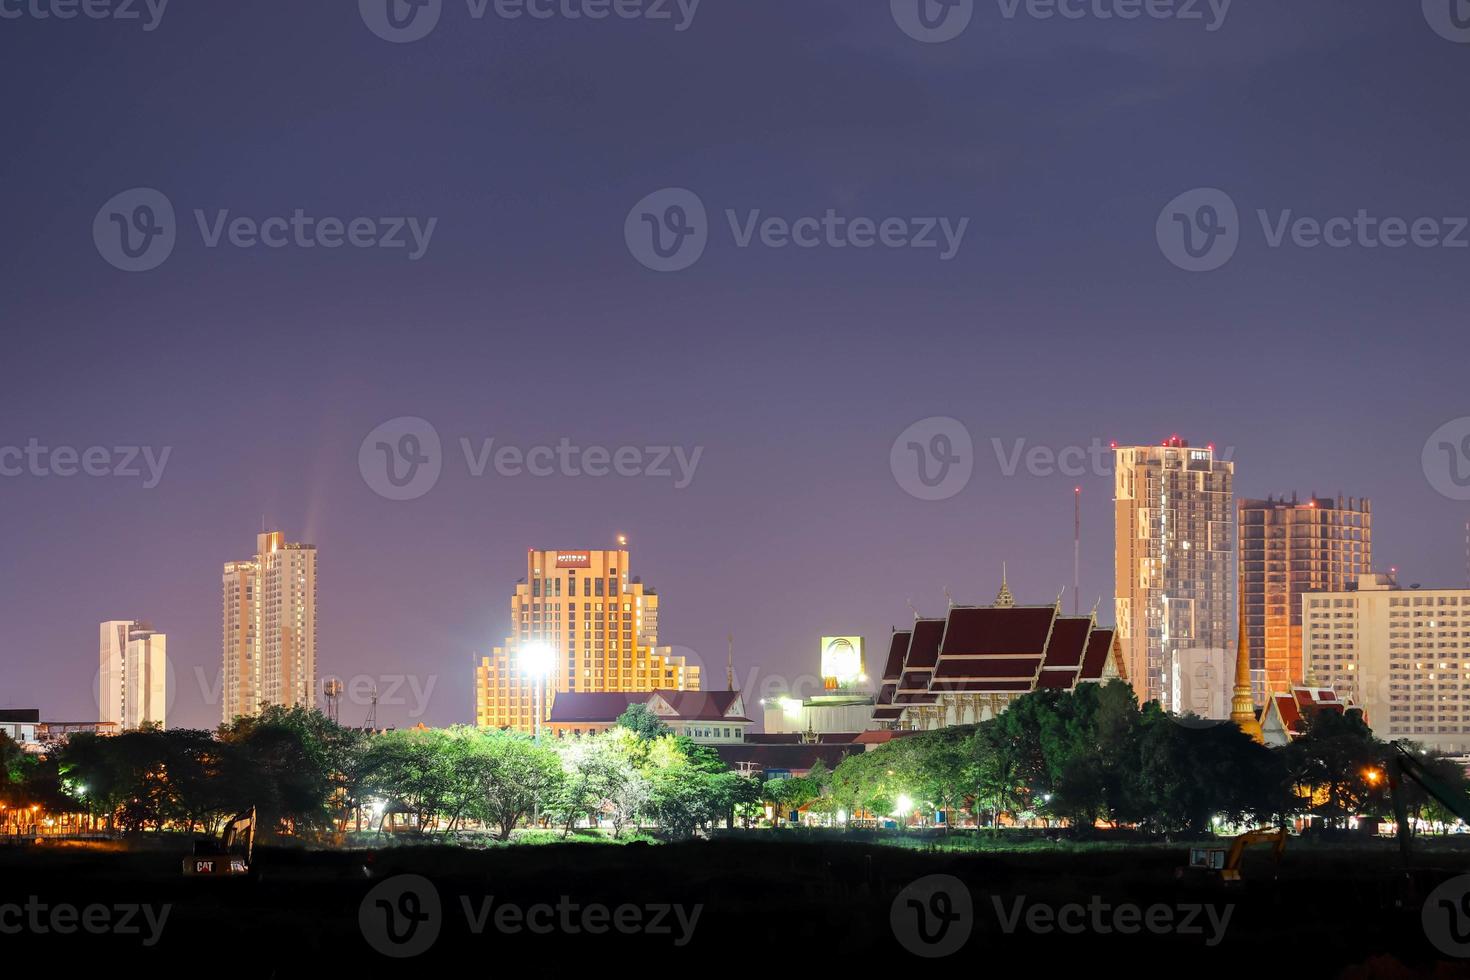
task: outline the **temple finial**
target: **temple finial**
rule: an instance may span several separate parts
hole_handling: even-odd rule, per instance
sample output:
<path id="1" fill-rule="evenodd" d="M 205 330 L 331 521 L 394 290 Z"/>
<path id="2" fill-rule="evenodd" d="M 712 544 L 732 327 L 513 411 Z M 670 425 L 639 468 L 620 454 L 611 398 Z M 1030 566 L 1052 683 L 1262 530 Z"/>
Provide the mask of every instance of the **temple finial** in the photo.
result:
<path id="1" fill-rule="evenodd" d="M 1013 608 L 1015 605 L 1015 599 L 1008 586 L 1006 567 L 1005 561 L 1003 562 L 1002 569 L 1002 581 L 1001 588 L 993 604 L 994 608 Z"/>

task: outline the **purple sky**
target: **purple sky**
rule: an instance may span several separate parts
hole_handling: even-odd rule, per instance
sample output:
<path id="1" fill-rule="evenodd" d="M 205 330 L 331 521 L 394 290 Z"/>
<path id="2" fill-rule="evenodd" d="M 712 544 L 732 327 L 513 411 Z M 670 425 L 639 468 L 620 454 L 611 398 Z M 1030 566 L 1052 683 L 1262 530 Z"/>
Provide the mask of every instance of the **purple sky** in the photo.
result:
<path id="1" fill-rule="evenodd" d="M 1082 598 L 1112 621 L 1112 485 L 1106 476 L 1004 475 L 993 447 L 1157 441 L 1172 434 L 1234 448 L 1238 494 L 1340 492 L 1374 499 L 1376 557 L 1412 583 L 1464 585 L 1467 506 L 1434 490 L 1420 460 L 1431 432 L 1470 411 L 1465 374 L 1468 248 L 1270 248 L 1255 212 L 1445 218 L 1469 214 L 1470 47 L 1436 35 L 1415 3 L 1237 0 L 1216 32 L 1195 21 L 1006 18 L 997 0 L 978 0 L 969 30 L 946 44 L 922 44 L 898 30 L 886 0 L 704 0 L 688 31 L 666 22 L 472 19 L 463 0 L 446 0 L 439 28 L 415 44 L 376 38 L 350 3 L 171 4 L 155 31 L 127 22 L 0 17 L 0 183 L 5 203 L 0 240 L 0 445 L 170 447 L 163 479 L 0 476 L 0 707 L 39 707 L 47 718 L 92 718 L 98 621 L 137 616 L 166 631 L 179 682 L 171 724 L 212 726 L 218 715 L 195 679 L 220 667 L 220 563 L 250 555 L 261 519 L 320 548 L 320 671 L 338 676 L 414 677 L 380 723 L 471 721 L 473 659 L 503 636 L 526 548 L 601 548 L 628 534 L 635 572 L 662 592 L 663 642 L 696 650 L 720 680 L 729 630 L 743 678 L 812 673 L 822 633 L 865 633 L 874 662 L 913 601 L 925 613 L 994 596 L 1003 558 L 1020 602 L 1047 602 L 1072 581 L 1071 487 L 1084 486 Z M 438 218 L 429 251 L 415 262 L 401 249 L 206 248 L 193 209 L 215 214 Z M 724 211 L 765 215 L 970 218 L 961 251 L 736 247 Z M 471 477 L 459 438 L 516 445 L 704 447 L 690 487 L 659 478 Z M 710 246 L 692 269 L 663 275 L 640 266 L 624 243 L 624 220 L 641 197 L 670 186 L 693 189 L 710 209 Z M 1155 221 L 1169 199 L 1198 186 L 1223 188 L 1241 209 L 1242 243 L 1224 268 L 1194 275 L 1173 267 L 1155 240 Z M 375 426 L 401 415 L 429 419 L 444 441 L 444 475 L 425 497 L 400 503 L 375 495 L 359 473 L 358 446 Z M 936 503 L 910 497 L 889 470 L 889 448 L 906 426 L 932 415 L 959 418 L 975 439 L 974 477 L 960 494 Z M 115 270 L 94 246 L 93 220 L 109 197 L 138 186 L 160 189 L 179 212 L 178 245 L 165 263 L 147 274 Z"/>

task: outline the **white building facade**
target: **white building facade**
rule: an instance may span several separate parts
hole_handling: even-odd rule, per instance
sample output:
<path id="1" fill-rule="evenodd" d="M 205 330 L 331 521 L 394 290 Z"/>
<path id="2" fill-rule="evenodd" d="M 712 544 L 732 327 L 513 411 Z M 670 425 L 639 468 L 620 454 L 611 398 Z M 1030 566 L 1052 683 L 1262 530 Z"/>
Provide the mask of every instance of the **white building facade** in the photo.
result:
<path id="1" fill-rule="evenodd" d="M 1366 720 L 1378 737 L 1387 740 L 1406 738 L 1454 755 L 1470 754 L 1470 589 L 1401 589 L 1389 575 L 1360 575 L 1356 591 L 1303 594 L 1303 672 L 1316 683 L 1333 688 L 1341 698 L 1364 710 Z"/>
<path id="2" fill-rule="evenodd" d="M 99 672 L 98 679 L 99 722 L 116 726 L 117 730 L 132 730 L 148 725 L 167 727 L 168 664 L 165 634 L 154 631 L 148 624 L 136 621 L 108 621 L 100 624 Z"/>

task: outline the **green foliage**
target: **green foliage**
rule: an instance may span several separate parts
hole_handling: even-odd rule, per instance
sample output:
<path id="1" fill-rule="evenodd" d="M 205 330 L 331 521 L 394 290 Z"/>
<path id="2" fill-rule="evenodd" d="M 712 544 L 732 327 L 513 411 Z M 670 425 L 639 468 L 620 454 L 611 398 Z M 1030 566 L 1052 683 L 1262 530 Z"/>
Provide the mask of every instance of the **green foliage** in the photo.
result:
<path id="1" fill-rule="evenodd" d="M 1358 712 L 1313 714 L 1287 748 L 1266 749 L 1229 724 L 1189 724 L 1148 703 L 1140 709 L 1129 686 L 1116 682 L 1066 692 L 1039 691 L 1017 699 L 1002 714 L 981 724 L 907 735 L 847 758 L 830 773 L 820 762 L 805 776 L 763 781 L 729 771 L 713 748 L 671 734 L 652 713 L 632 709 L 607 733 L 541 743 L 521 734 L 465 727 L 372 734 L 340 728 L 315 710 L 273 708 L 210 733 L 145 729 L 114 736 L 76 735 L 41 758 L 0 737 L 0 802 L 89 811 L 122 831 L 173 829 L 215 831 L 226 816 L 255 806 L 264 832 L 343 839 L 365 807 L 406 821 L 418 840 L 488 828 L 479 847 L 546 840 L 627 839 L 652 823 L 663 837 L 687 838 L 739 820 L 747 828 L 771 806 L 784 826 L 792 813 L 807 812 L 832 825 L 839 810 L 859 819 L 887 818 L 901 806 L 924 824 L 968 809 L 982 826 L 1052 819 L 1082 834 L 1097 822 L 1132 825 L 1154 833 L 1204 833 L 1218 816 L 1234 823 L 1270 824 L 1305 813 L 1331 823 L 1392 812 L 1386 792 L 1394 749 L 1376 740 Z M 1409 780 L 1397 789 L 1410 817 L 1447 821 L 1453 816 Z M 1467 778 L 1455 763 L 1423 752 L 1421 761 L 1450 792 L 1467 793 Z"/>
<path id="2" fill-rule="evenodd" d="M 617 720 L 617 726 L 634 732 L 642 741 L 652 741 L 670 733 L 668 726 L 645 704 L 632 704 Z"/>

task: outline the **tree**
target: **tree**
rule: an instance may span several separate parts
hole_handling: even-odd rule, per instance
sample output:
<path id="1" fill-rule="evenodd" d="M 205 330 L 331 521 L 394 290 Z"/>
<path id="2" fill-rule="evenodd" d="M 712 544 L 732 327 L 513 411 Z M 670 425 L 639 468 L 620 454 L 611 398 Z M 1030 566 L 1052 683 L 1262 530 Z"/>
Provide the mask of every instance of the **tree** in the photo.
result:
<path id="1" fill-rule="evenodd" d="M 643 741 L 652 741 L 670 733 L 670 729 L 646 704 L 636 703 L 629 706 L 625 712 L 618 718 L 617 725 L 633 732 Z"/>
<path id="2" fill-rule="evenodd" d="M 742 777 L 728 770 L 714 750 L 685 738 L 666 735 L 648 743 L 649 752 L 643 770 L 649 781 L 649 795 L 645 809 L 658 823 L 665 833 L 677 838 L 687 838 L 719 819 L 728 817 L 743 792 Z"/>
<path id="3" fill-rule="evenodd" d="M 565 778 L 561 760 L 555 749 L 538 743 L 528 736 L 493 729 L 478 732 L 470 764 L 478 791 L 471 811 L 486 823 L 496 827 L 498 839 L 507 841 L 516 827 L 542 804 L 551 805 L 557 798 Z"/>
<path id="4" fill-rule="evenodd" d="M 1296 786 L 1301 808 L 1332 825 L 1344 826 L 1347 819 L 1370 805 L 1381 812 L 1385 809 L 1383 798 L 1384 785 L 1379 777 L 1389 749 L 1375 737 L 1357 708 L 1345 711 L 1319 710 L 1304 716 L 1300 734 L 1285 747 L 1283 757 L 1290 782 Z"/>
<path id="5" fill-rule="evenodd" d="M 462 805 L 465 798 L 463 789 L 465 773 L 455 770 L 448 732 L 427 730 L 385 732 L 372 738 L 363 767 L 363 786 L 368 793 L 383 797 L 389 805 L 388 811 L 406 812 L 414 816 L 416 833 L 424 834 L 438 814 Z"/>
<path id="6" fill-rule="evenodd" d="M 613 824 L 614 838 L 618 837 L 624 825 L 635 818 L 647 794 L 647 781 L 633 764 L 630 742 L 638 738 L 629 730 L 620 728 L 596 735 L 573 739 L 562 746 L 562 763 L 565 774 L 557 805 L 564 821 L 563 836 L 567 836 L 577 820 L 585 816 L 593 818 L 606 815 Z"/>

